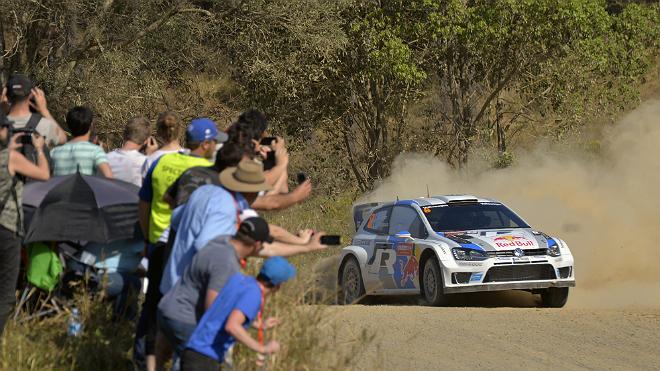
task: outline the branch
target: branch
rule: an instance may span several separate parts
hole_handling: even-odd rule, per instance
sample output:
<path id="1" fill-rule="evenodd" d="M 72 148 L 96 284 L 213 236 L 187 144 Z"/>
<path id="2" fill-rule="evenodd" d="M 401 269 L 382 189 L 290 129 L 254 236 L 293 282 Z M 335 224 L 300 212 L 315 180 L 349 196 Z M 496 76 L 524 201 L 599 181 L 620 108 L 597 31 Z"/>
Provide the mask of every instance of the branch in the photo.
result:
<path id="1" fill-rule="evenodd" d="M 515 66 L 511 71 L 504 79 L 500 81 L 497 87 L 491 93 L 487 98 L 483 104 L 479 112 L 475 118 L 473 122 L 477 123 L 480 121 L 484 114 L 491 101 L 495 98 L 511 79 L 517 71 L 517 66 Z"/>
<path id="2" fill-rule="evenodd" d="M 349 142 L 348 131 L 344 123 L 342 131 L 344 137 L 344 141 L 347 151 L 349 155 L 349 162 L 352 169 L 356 178 L 359 187 L 362 192 L 366 191 L 366 183 L 355 163 L 355 160 L 352 152 L 351 147 Z"/>
<path id="3" fill-rule="evenodd" d="M 148 26 L 139 32 L 135 34 L 132 38 L 118 44 L 116 48 L 123 48 L 128 46 L 132 44 L 149 33 L 154 31 L 161 27 L 165 23 L 175 15 L 181 12 L 182 10 L 179 5 L 176 5 L 163 14 L 161 18 L 153 22 Z M 187 11 L 191 11 L 188 8 Z"/>

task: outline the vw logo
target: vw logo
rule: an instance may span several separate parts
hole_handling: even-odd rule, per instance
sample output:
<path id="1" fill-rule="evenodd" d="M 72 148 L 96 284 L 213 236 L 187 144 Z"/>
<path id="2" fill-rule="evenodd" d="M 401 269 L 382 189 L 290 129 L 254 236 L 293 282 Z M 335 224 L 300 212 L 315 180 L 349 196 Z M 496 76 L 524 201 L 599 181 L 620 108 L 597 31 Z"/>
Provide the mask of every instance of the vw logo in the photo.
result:
<path id="1" fill-rule="evenodd" d="M 522 249 L 518 248 L 516 248 L 513 253 L 514 253 L 515 258 L 516 257 L 520 257 L 524 256 L 524 251 Z"/>

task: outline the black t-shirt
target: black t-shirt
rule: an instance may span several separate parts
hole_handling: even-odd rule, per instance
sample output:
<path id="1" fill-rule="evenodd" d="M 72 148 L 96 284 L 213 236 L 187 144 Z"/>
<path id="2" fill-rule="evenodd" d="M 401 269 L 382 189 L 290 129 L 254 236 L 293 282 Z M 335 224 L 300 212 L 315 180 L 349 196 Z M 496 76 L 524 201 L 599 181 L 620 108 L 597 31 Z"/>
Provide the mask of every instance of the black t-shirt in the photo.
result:
<path id="1" fill-rule="evenodd" d="M 168 189 L 166 194 L 174 200 L 175 200 L 176 206 L 179 206 L 186 203 L 193 192 L 198 188 L 204 185 L 212 184 L 215 185 L 220 185 L 219 177 L 219 173 L 213 166 L 209 167 L 200 166 L 198 167 L 193 167 L 185 171 Z"/>

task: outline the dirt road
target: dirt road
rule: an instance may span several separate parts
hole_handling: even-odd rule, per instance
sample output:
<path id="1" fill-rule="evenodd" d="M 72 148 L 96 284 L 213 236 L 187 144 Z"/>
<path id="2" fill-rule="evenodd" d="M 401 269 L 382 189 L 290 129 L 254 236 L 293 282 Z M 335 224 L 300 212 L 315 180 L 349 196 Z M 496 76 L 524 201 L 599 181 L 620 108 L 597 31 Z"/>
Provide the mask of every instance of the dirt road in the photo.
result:
<path id="1" fill-rule="evenodd" d="M 534 304 L 534 297 L 525 293 L 488 293 L 477 297 L 459 299 L 454 307 L 438 308 L 416 305 L 415 301 L 366 305 L 356 305 L 333 308 L 343 326 L 341 340 L 353 338 L 364 328 L 376 336 L 355 365 L 355 369 L 374 370 L 435 370 L 500 369 L 517 370 L 552 369 L 660 369 L 660 307 L 594 309 L 577 303 L 562 309 L 545 309 L 529 307 Z M 498 304 L 516 307 L 487 307 Z"/>

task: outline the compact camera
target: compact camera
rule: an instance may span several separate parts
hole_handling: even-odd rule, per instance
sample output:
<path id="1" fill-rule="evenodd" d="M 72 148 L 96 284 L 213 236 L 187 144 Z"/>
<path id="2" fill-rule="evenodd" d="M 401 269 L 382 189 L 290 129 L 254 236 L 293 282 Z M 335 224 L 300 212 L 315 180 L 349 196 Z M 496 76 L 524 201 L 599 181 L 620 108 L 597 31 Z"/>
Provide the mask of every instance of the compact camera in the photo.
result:
<path id="1" fill-rule="evenodd" d="M 13 134 L 17 134 L 21 133 L 25 134 L 19 139 L 19 143 L 24 145 L 28 145 L 32 144 L 32 135 L 33 135 L 35 131 L 34 129 L 26 128 L 20 128 L 16 129 L 13 129 Z"/>

